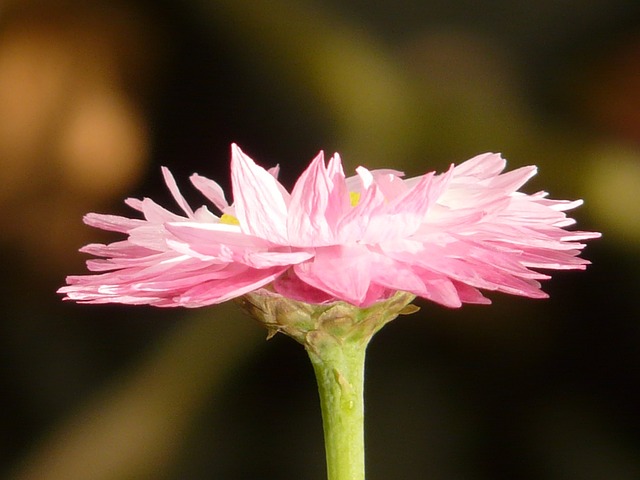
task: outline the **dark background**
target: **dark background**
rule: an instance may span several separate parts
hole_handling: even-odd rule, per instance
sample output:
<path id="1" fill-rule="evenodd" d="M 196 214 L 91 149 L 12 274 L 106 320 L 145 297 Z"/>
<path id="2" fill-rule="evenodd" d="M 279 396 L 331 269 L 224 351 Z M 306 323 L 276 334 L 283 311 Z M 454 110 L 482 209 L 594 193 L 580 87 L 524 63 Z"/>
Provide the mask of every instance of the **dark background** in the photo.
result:
<path id="1" fill-rule="evenodd" d="M 0 476 L 15 479 L 324 479 L 321 422 L 312 373 L 303 349 L 285 336 L 264 342 L 265 332 L 229 304 L 193 311 L 65 304 L 55 292 L 67 274 L 84 272 L 80 245 L 114 238 L 83 226 L 81 216 L 88 211 L 131 214 L 121 201 L 128 196 L 149 196 L 176 212 L 160 176 L 160 165 L 168 165 L 194 206 L 204 201 L 190 188 L 187 176 L 196 171 L 228 187 L 229 144 L 234 141 L 265 167 L 280 163 L 283 183 L 289 186 L 318 150 L 339 151 L 350 171 L 358 165 L 404 169 L 409 175 L 444 169 L 484 151 L 502 151 L 511 168 L 534 163 L 541 169 L 526 191 L 549 190 L 553 198 L 585 198 L 585 205 L 575 212 L 580 228 L 604 233 L 584 251 L 593 264 L 586 272 L 558 273 L 544 287 L 551 297 L 543 301 L 492 295 L 494 305 L 450 310 L 420 301 L 421 312 L 392 322 L 374 340 L 369 350 L 366 398 L 368 479 L 640 479 L 640 214 L 640 3 L 620 0 L 542 1 L 332 1 L 68 1 L 5 1 L 0 8 L 0 264 L 3 292 L 0 296 Z"/>

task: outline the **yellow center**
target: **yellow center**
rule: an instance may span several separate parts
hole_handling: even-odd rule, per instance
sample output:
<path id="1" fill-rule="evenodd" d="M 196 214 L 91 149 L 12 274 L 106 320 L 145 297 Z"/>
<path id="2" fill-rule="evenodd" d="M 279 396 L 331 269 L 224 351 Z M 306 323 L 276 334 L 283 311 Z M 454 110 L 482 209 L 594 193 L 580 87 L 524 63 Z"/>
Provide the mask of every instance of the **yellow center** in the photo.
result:
<path id="1" fill-rule="evenodd" d="M 235 216 L 224 213 L 223 214 L 220 218 L 220 223 L 230 225 L 240 225 L 240 223 L 236 217 Z"/>
<path id="2" fill-rule="evenodd" d="M 356 207 L 359 202 L 360 198 L 360 193 L 356 192 L 351 192 L 349 193 L 350 197 L 350 202 L 352 207 Z"/>

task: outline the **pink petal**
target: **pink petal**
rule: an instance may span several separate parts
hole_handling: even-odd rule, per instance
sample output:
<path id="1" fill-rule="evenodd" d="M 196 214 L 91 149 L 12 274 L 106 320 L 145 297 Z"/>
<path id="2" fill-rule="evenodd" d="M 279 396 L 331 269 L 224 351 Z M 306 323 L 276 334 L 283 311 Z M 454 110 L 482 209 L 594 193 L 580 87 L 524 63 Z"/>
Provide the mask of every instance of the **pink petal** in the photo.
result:
<path id="1" fill-rule="evenodd" d="M 167 249 L 166 239 L 167 235 L 165 228 L 162 224 L 147 223 L 147 225 L 136 228 L 129 232 L 128 242 L 133 245 L 157 251 L 163 251 Z"/>
<path id="2" fill-rule="evenodd" d="M 124 217 L 112 215 L 108 215 L 93 213 L 89 213 L 84 216 L 83 220 L 87 225 L 104 230 L 125 233 L 132 229 L 145 224 L 145 220 L 135 219 L 131 219 Z"/>
<path id="3" fill-rule="evenodd" d="M 231 278 L 218 281 L 214 281 L 206 282 L 196 285 L 172 300 L 175 304 L 187 307 L 201 307 L 199 306 L 221 303 L 230 299 L 239 297 L 246 293 L 256 290 L 270 283 L 282 273 L 285 271 L 285 267 L 274 267 L 269 269 L 258 270 L 248 269 L 243 273 Z"/>
<path id="4" fill-rule="evenodd" d="M 166 229 L 178 239 L 187 243 L 205 252 L 207 247 L 213 245 L 226 245 L 232 247 L 248 247 L 258 249 L 266 249 L 272 244 L 263 238 L 243 233 L 239 226 L 219 223 L 213 224 L 205 224 L 194 222 L 173 222 L 165 224 Z"/>
<path id="5" fill-rule="evenodd" d="M 391 290 L 397 291 L 399 290 L 414 293 L 418 295 L 424 292 L 425 288 L 424 282 L 413 270 L 412 266 L 378 254 L 372 260 L 372 274 L 371 272 L 372 281 Z"/>
<path id="6" fill-rule="evenodd" d="M 193 185 L 209 200 L 223 213 L 229 206 L 222 188 L 214 181 L 194 173 L 190 178 Z"/>
<path id="7" fill-rule="evenodd" d="M 486 298 L 479 290 L 464 283 L 453 280 L 452 282 L 457 291 L 458 295 L 462 303 L 481 304 L 487 305 L 492 303 L 490 299 Z"/>
<path id="8" fill-rule="evenodd" d="M 261 167 L 257 166 L 250 158 L 243 153 L 237 145 L 233 144 L 231 171 L 236 214 L 243 232 L 258 237 L 283 245 L 288 244 L 287 224 L 288 202 L 284 197 L 276 179 Z"/>
<path id="9" fill-rule="evenodd" d="M 383 170 L 375 170 L 371 172 L 375 182 L 379 189 L 380 189 L 387 200 L 391 201 L 404 194 L 411 188 L 411 185 L 401 178 L 402 172 Z"/>
<path id="10" fill-rule="evenodd" d="M 332 158 L 329 167 L 329 171 L 325 169 L 323 153 L 321 151 L 299 178 L 293 189 L 289 206 L 288 229 L 289 240 L 291 245 L 307 246 L 319 246 L 336 244 L 336 226 L 339 219 L 350 208 L 350 201 L 339 157 Z"/>
<path id="11" fill-rule="evenodd" d="M 500 174 L 506 165 L 506 161 L 502 158 L 500 154 L 492 153 L 485 153 L 476 156 L 462 163 L 454 168 L 454 175 L 456 178 L 465 177 L 473 177 L 479 179 L 485 179 L 494 177 Z"/>
<path id="12" fill-rule="evenodd" d="M 313 304 L 320 304 L 337 300 L 334 296 L 324 291 L 314 287 L 303 281 L 296 275 L 294 271 L 290 269 L 282 275 L 275 279 L 273 286 L 275 291 L 282 296 L 295 300 Z"/>
<path id="13" fill-rule="evenodd" d="M 186 218 L 178 215 L 177 215 L 162 207 L 150 199 L 146 198 L 139 203 L 139 206 L 147 221 L 151 223 L 161 224 L 161 223 L 173 221 L 181 221 Z"/>
<path id="14" fill-rule="evenodd" d="M 537 174 L 537 167 L 533 166 L 526 166 L 500 175 L 492 179 L 488 183 L 488 188 L 502 190 L 505 194 L 513 193 L 521 187 L 531 178 Z"/>
<path id="15" fill-rule="evenodd" d="M 244 264 L 254 268 L 261 269 L 277 266 L 290 266 L 298 264 L 310 259 L 315 255 L 312 252 L 306 251 L 280 252 L 274 251 L 268 252 L 250 252 L 243 256 L 241 262 Z"/>
<path id="16" fill-rule="evenodd" d="M 313 260 L 294 266 L 295 274 L 303 281 L 340 299 L 356 305 L 363 305 L 367 296 L 371 281 L 371 267 L 366 248 L 356 245 L 341 245 L 329 247 L 321 247 L 316 250 L 316 255 Z"/>
<path id="17" fill-rule="evenodd" d="M 386 200 L 382 191 L 378 188 L 376 184 L 373 184 L 361 194 L 359 203 L 348 211 L 338 223 L 336 231 L 337 235 L 337 239 L 339 243 L 345 243 L 356 242 L 362 240 L 368 230 L 375 233 L 380 233 L 379 222 L 375 225 L 371 225 L 371 219 L 376 217 L 380 212 L 384 205 Z"/>
<path id="18" fill-rule="evenodd" d="M 184 198 L 181 193 L 173 176 L 167 167 L 162 167 L 162 173 L 165 181 L 172 195 L 178 204 L 186 214 L 189 217 L 193 217 L 193 211 Z"/>

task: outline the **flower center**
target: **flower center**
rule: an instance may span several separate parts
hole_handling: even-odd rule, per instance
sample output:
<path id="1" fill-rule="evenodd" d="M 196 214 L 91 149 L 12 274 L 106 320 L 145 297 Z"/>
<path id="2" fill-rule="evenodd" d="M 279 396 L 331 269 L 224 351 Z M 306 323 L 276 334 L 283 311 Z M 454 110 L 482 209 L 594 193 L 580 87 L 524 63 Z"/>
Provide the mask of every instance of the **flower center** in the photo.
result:
<path id="1" fill-rule="evenodd" d="M 361 194 L 357 192 L 351 192 L 349 193 L 351 206 L 354 207 L 358 205 L 360 198 Z"/>
<path id="2" fill-rule="evenodd" d="M 224 212 L 220 218 L 220 223 L 230 225 L 240 225 L 240 223 L 236 217 L 225 213 Z"/>

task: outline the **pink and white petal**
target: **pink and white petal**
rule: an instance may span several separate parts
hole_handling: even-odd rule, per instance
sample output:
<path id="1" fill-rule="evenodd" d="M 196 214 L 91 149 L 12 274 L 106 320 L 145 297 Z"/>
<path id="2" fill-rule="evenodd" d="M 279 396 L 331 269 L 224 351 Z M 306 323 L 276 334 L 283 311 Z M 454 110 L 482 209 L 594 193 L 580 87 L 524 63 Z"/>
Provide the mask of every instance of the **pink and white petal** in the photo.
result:
<path id="1" fill-rule="evenodd" d="M 382 169 L 368 170 L 360 165 L 355 171 L 359 173 L 353 176 L 347 177 L 345 181 L 348 191 L 360 193 L 366 188 L 363 184 L 363 179 L 359 170 L 363 169 L 371 179 L 377 182 L 380 177 L 384 183 L 384 178 L 389 176 L 400 177 L 404 177 L 404 172 L 392 169 Z"/>
<path id="2" fill-rule="evenodd" d="M 421 178 L 417 184 L 407 191 L 382 207 L 380 212 L 372 214 L 366 229 L 362 236 L 362 243 L 379 243 L 387 241 L 393 238 L 405 238 L 410 236 L 418 230 L 431 205 L 435 202 L 440 191 L 432 189 L 434 174 L 427 174 Z"/>
<path id="3" fill-rule="evenodd" d="M 459 258 L 464 259 L 474 264 L 478 263 L 491 266 L 504 272 L 518 277 L 542 280 L 551 278 L 548 275 L 530 270 L 524 265 L 522 261 L 525 251 L 520 249 L 515 249 L 511 251 L 506 251 L 495 248 L 492 245 L 469 241 L 461 241 L 447 247 L 448 255 L 454 258 Z"/>
<path id="4" fill-rule="evenodd" d="M 147 268 L 131 268 L 99 275 L 68 277 L 69 286 L 61 288 L 61 293 L 67 293 L 70 299 L 81 298 L 95 302 L 103 298 L 120 303 L 138 303 L 137 298 L 149 299 L 148 303 L 156 304 L 160 302 L 168 306 L 176 306 L 181 304 L 171 300 L 176 296 L 180 296 L 198 286 L 206 283 L 217 282 L 227 283 L 244 275 L 249 269 L 245 266 L 235 264 L 223 265 L 195 261 L 189 258 L 179 268 L 175 268 L 171 265 L 154 264 Z M 253 277 L 261 276 L 254 273 Z"/>
<path id="5" fill-rule="evenodd" d="M 357 193 L 361 193 L 364 189 L 362 183 L 362 181 L 358 175 L 354 175 L 356 176 L 351 176 L 346 178 L 345 183 L 349 192 Z"/>
<path id="6" fill-rule="evenodd" d="M 151 295 L 144 295 L 139 292 L 134 292 L 131 294 L 112 294 L 101 291 L 99 286 L 78 286 L 72 285 L 58 289 L 58 293 L 65 294 L 64 300 L 70 300 L 85 304 L 100 304 L 115 303 L 133 305 L 154 305 L 162 299 L 157 296 Z"/>
<path id="7" fill-rule="evenodd" d="M 554 250 L 536 249 L 528 249 L 524 251 L 519 259 L 522 264 L 528 267 L 546 269 L 564 270 L 575 269 L 582 270 L 586 268 L 591 262 L 585 259 L 578 257 L 580 250 L 566 251 L 559 252 Z"/>
<path id="8" fill-rule="evenodd" d="M 144 198 L 139 205 L 146 220 L 151 223 L 162 224 L 160 223 L 175 221 L 184 221 L 186 218 L 173 213 L 159 205 L 149 198 Z"/>
<path id="9" fill-rule="evenodd" d="M 510 197 L 510 201 L 504 210 L 496 213 L 496 221 L 505 223 L 528 224 L 537 224 L 563 226 L 567 226 L 575 223 L 573 219 L 568 219 L 564 213 L 560 211 L 554 210 L 538 202 L 533 201 L 525 195 L 515 193 Z"/>
<path id="10" fill-rule="evenodd" d="M 150 255 L 146 257 L 134 258 L 119 258 L 97 259 L 93 259 L 87 260 L 86 264 L 89 271 L 96 272 L 114 271 L 134 266 L 135 267 L 142 267 L 146 265 L 152 265 L 156 262 L 160 262 L 161 260 L 166 254 L 156 254 L 154 255 Z"/>
<path id="11" fill-rule="evenodd" d="M 276 181 L 276 185 L 280 191 L 288 206 L 288 204 L 290 199 L 290 195 L 288 191 L 278 180 L 280 170 L 280 166 L 277 165 L 266 170 Z M 234 214 L 229 211 L 224 212 L 227 213 Z"/>
<path id="12" fill-rule="evenodd" d="M 506 165 L 506 160 L 503 159 L 499 153 L 485 153 L 476 156 L 462 163 L 454 168 L 454 177 L 458 179 L 465 177 L 473 177 L 477 179 L 485 179 L 494 177 L 500 174 L 504 169 Z"/>
<path id="13" fill-rule="evenodd" d="M 471 286 L 488 290 L 500 291 L 506 293 L 534 298 L 547 298 L 548 295 L 540 289 L 540 283 L 534 279 L 518 277 L 500 270 L 491 266 L 479 264 L 470 264 L 475 272 L 474 277 L 459 275 L 451 275 L 452 279 L 458 277 L 457 279 Z"/>
<path id="14" fill-rule="evenodd" d="M 268 169 L 267 170 L 268 173 L 276 179 L 278 179 L 280 168 L 279 164 L 275 166 Z"/>
<path id="15" fill-rule="evenodd" d="M 134 245 L 157 251 L 164 251 L 168 249 L 166 242 L 167 232 L 162 224 L 147 223 L 147 224 L 134 229 L 129 232 L 128 242 Z"/>
<path id="16" fill-rule="evenodd" d="M 488 242 L 492 245 L 499 245 L 506 246 L 511 245 L 516 248 L 532 247 L 553 249 L 560 250 L 571 250 L 579 247 L 580 245 L 565 241 L 562 238 L 568 233 L 560 228 L 550 226 L 546 227 L 544 232 L 525 226 L 520 226 L 516 224 L 502 224 L 483 222 L 475 225 L 468 231 L 463 234 L 477 242 Z"/>
<path id="17" fill-rule="evenodd" d="M 200 206 L 194 213 L 193 219 L 197 222 L 204 223 L 219 223 L 220 219 L 217 216 L 210 212 L 206 206 Z"/>
<path id="18" fill-rule="evenodd" d="M 491 189 L 498 189 L 502 191 L 506 194 L 509 194 L 514 192 L 524 185 L 528 180 L 537 174 L 537 167 L 533 166 L 526 166 L 502 174 L 487 181 L 487 187 Z"/>
<path id="19" fill-rule="evenodd" d="M 419 295 L 424 292 L 425 288 L 424 284 L 420 276 L 416 274 L 410 266 L 381 255 L 376 255 L 372 265 L 371 280 L 375 283 L 385 287 L 390 290 L 397 290 L 410 292 Z"/>
<path id="20" fill-rule="evenodd" d="M 70 300 L 82 304 L 103 304 L 114 303 L 132 305 L 155 305 L 163 299 L 153 296 L 139 296 L 105 295 L 89 289 L 77 289 L 73 287 L 63 287 L 57 291 L 66 295 L 62 300 Z"/>
<path id="21" fill-rule="evenodd" d="M 92 260 L 87 260 L 86 265 L 87 269 L 92 272 L 101 272 L 110 271 L 118 268 L 111 260 L 105 259 L 90 259 Z"/>
<path id="22" fill-rule="evenodd" d="M 235 265 L 223 262 L 205 261 L 189 255 L 176 255 L 172 252 L 165 255 L 155 263 L 144 262 L 132 268 L 123 269 L 119 272 L 114 272 L 113 275 L 123 279 L 139 282 L 162 279 L 167 280 L 190 277 L 206 271 L 207 273 L 218 272 L 232 267 Z M 123 273 L 126 277 L 122 277 Z"/>
<path id="23" fill-rule="evenodd" d="M 132 283 L 131 286 L 134 290 L 148 294 L 155 293 L 159 295 L 163 293 L 173 296 L 180 294 L 198 285 L 209 282 L 225 280 L 236 277 L 244 272 L 240 272 L 236 269 L 222 268 L 218 270 L 209 269 L 186 275 L 165 278 L 161 277 L 154 279 Z"/>
<path id="24" fill-rule="evenodd" d="M 349 196 L 339 156 L 335 155 L 329 162 L 329 167 L 325 168 L 323 155 L 321 151 L 299 178 L 293 189 L 289 206 L 288 230 L 290 244 L 300 246 L 325 246 L 337 243 L 336 234 L 338 221 L 351 209 Z"/>
<path id="25" fill-rule="evenodd" d="M 124 203 L 135 210 L 142 212 L 143 210 L 143 205 L 142 207 L 143 202 L 142 200 L 135 198 L 128 198 L 126 199 L 125 199 Z"/>
<path id="26" fill-rule="evenodd" d="M 563 231 L 566 233 L 560 237 L 562 241 L 567 242 L 573 242 L 577 240 L 584 240 L 600 238 L 603 235 L 599 232 L 575 231 Z M 575 247 L 583 248 L 586 245 L 582 244 L 574 244 Z"/>
<path id="27" fill-rule="evenodd" d="M 168 264 L 161 266 L 151 266 L 134 272 L 134 276 L 130 277 L 131 281 L 141 285 L 146 285 L 150 283 L 167 282 L 167 285 L 173 282 L 180 282 L 182 286 L 190 287 L 203 281 L 208 280 L 229 278 L 246 271 L 247 267 L 237 263 L 229 263 L 213 261 L 203 261 L 196 258 L 182 256 L 179 263 L 172 264 Z"/>
<path id="28" fill-rule="evenodd" d="M 417 184 L 394 199 L 388 205 L 388 212 L 392 214 L 410 214 L 415 217 L 418 221 L 422 220 L 430 206 L 434 203 L 440 195 L 445 183 L 440 182 L 437 189 L 434 181 L 435 177 L 433 173 L 421 176 Z"/>
<path id="29" fill-rule="evenodd" d="M 362 302 L 359 306 L 362 308 L 366 308 L 371 306 L 374 304 L 387 299 L 391 297 L 397 291 L 389 289 L 386 287 L 372 282 L 370 285 L 365 297 Z"/>
<path id="30" fill-rule="evenodd" d="M 271 251 L 251 252 L 251 251 L 242 256 L 240 261 L 244 264 L 253 268 L 262 269 L 277 266 L 290 266 L 298 264 L 308 260 L 314 256 L 313 251 L 293 251 L 285 252 Z"/>
<path id="31" fill-rule="evenodd" d="M 165 167 L 161 167 L 162 173 L 166 184 L 175 200 L 189 218 L 193 218 L 193 211 L 181 193 L 174 178 L 169 169 Z"/>
<path id="32" fill-rule="evenodd" d="M 452 209 L 466 209 L 473 208 L 488 213 L 494 213 L 508 208 L 513 199 L 501 189 L 496 189 L 488 188 L 478 181 L 468 184 L 459 184 L 453 179 L 448 187 L 438 199 L 439 204 Z"/>
<path id="33" fill-rule="evenodd" d="M 273 283 L 273 287 L 276 292 L 284 297 L 303 302 L 314 304 L 320 304 L 327 303 L 337 300 L 334 296 L 303 281 L 298 277 L 292 269 L 288 269 L 287 271 L 275 279 Z"/>
<path id="34" fill-rule="evenodd" d="M 190 178 L 193 185 L 223 213 L 229 206 L 223 190 L 218 183 L 203 176 L 194 173 Z"/>
<path id="35" fill-rule="evenodd" d="M 211 224 L 206 224 L 194 222 L 172 222 L 165 225 L 166 230 L 172 234 L 177 239 L 187 243 L 202 253 L 206 253 L 207 247 L 213 245 L 226 245 L 230 247 L 247 247 L 257 249 L 268 249 L 273 244 L 262 238 L 244 233 L 238 226 L 219 223 Z"/>
<path id="36" fill-rule="evenodd" d="M 120 216 L 94 213 L 88 213 L 83 218 L 84 223 L 90 226 L 104 230 L 125 233 L 132 229 L 145 224 L 145 220 L 137 219 L 132 219 Z"/>
<path id="37" fill-rule="evenodd" d="M 220 244 L 208 245 L 204 248 L 194 248 L 193 244 L 173 239 L 168 239 L 167 242 L 168 247 L 178 254 L 187 256 L 201 261 L 234 262 L 234 253 L 230 248 Z"/>
<path id="38" fill-rule="evenodd" d="M 452 282 L 457 291 L 459 297 L 462 303 L 478 304 L 487 305 L 492 304 L 491 300 L 484 296 L 478 289 L 461 282 L 453 280 Z"/>
<path id="39" fill-rule="evenodd" d="M 192 308 L 219 303 L 242 296 L 242 295 L 258 289 L 270 283 L 286 270 L 286 267 L 274 267 L 269 269 L 247 269 L 242 273 L 230 278 L 206 282 L 196 285 L 173 299 L 174 302 L 179 305 Z"/>
<path id="40" fill-rule="evenodd" d="M 409 187 L 405 181 L 401 178 L 392 174 L 382 175 L 377 175 L 374 170 L 374 178 L 376 183 L 388 201 L 393 201 L 397 198 L 403 196 L 409 189 Z"/>
<path id="41" fill-rule="evenodd" d="M 368 189 L 363 192 L 360 197 L 359 203 L 348 211 L 338 223 L 336 227 L 337 242 L 343 244 L 361 241 L 368 230 L 372 232 L 370 236 L 380 233 L 380 229 L 381 219 L 375 218 L 383 212 L 386 200 L 383 194 L 376 184 L 371 184 Z"/>
<path id="42" fill-rule="evenodd" d="M 325 169 L 323 152 L 320 152 L 300 176 L 293 188 L 289 205 L 287 225 L 289 244 L 299 246 L 313 246 L 328 245 L 334 243 L 333 232 L 328 223 L 325 214 L 328 207 L 331 184 Z"/>
<path id="43" fill-rule="evenodd" d="M 584 203 L 582 199 L 579 199 L 574 201 L 560 200 L 543 200 L 542 202 L 554 210 L 563 211 L 571 210 L 580 206 Z"/>
<path id="44" fill-rule="evenodd" d="M 288 245 L 287 221 L 288 211 L 288 199 L 283 198 L 283 192 L 276 179 L 241 151 L 237 145 L 232 144 L 232 153 L 231 173 L 234 199 L 235 212 L 243 232 L 282 245 Z"/>
<path id="45" fill-rule="evenodd" d="M 133 244 L 127 240 L 122 241 L 114 242 L 108 245 L 100 244 L 89 244 L 79 249 L 80 252 L 90 254 L 95 256 L 110 257 L 110 261 L 129 260 L 139 261 L 148 257 L 155 259 L 163 254 L 157 250 L 150 249 Z"/>
<path id="46" fill-rule="evenodd" d="M 424 290 L 418 294 L 422 297 L 449 308 L 458 308 L 463 304 L 458 294 L 458 290 L 451 279 L 445 275 L 441 275 L 424 269 L 416 269 L 416 273 L 420 276 L 424 285 Z"/>
<path id="47" fill-rule="evenodd" d="M 330 188 L 327 208 L 325 214 L 327 221 L 331 228 L 335 231 L 338 223 L 346 213 L 352 208 L 350 196 L 340 156 L 336 153 L 329 161 L 326 171 L 330 184 Z"/>
<path id="48" fill-rule="evenodd" d="M 399 170 L 393 169 L 373 169 L 375 170 L 370 170 L 371 174 L 377 179 L 380 176 L 384 177 L 391 176 L 397 177 L 401 178 L 405 176 L 405 172 Z"/>
<path id="49" fill-rule="evenodd" d="M 317 248 L 314 259 L 294 266 L 294 272 L 301 280 L 342 300 L 358 306 L 362 305 L 366 298 L 371 281 L 371 269 L 370 258 L 366 247 L 355 245 L 342 245 Z"/>
<path id="50" fill-rule="evenodd" d="M 460 257 L 454 253 L 451 257 L 448 251 L 451 247 L 438 247 L 434 245 L 428 245 L 423 252 L 416 253 L 402 252 L 387 252 L 391 257 L 421 269 L 419 274 L 424 281 L 426 272 L 437 277 L 443 276 L 466 284 L 473 287 L 489 290 L 497 290 L 519 295 L 542 298 L 544 294 L 540 291 L 540 284 L 534 278 L 523 278 L 508 272 L 503 271 L 501 267 L 477 261 L 472 258 Z"/>

